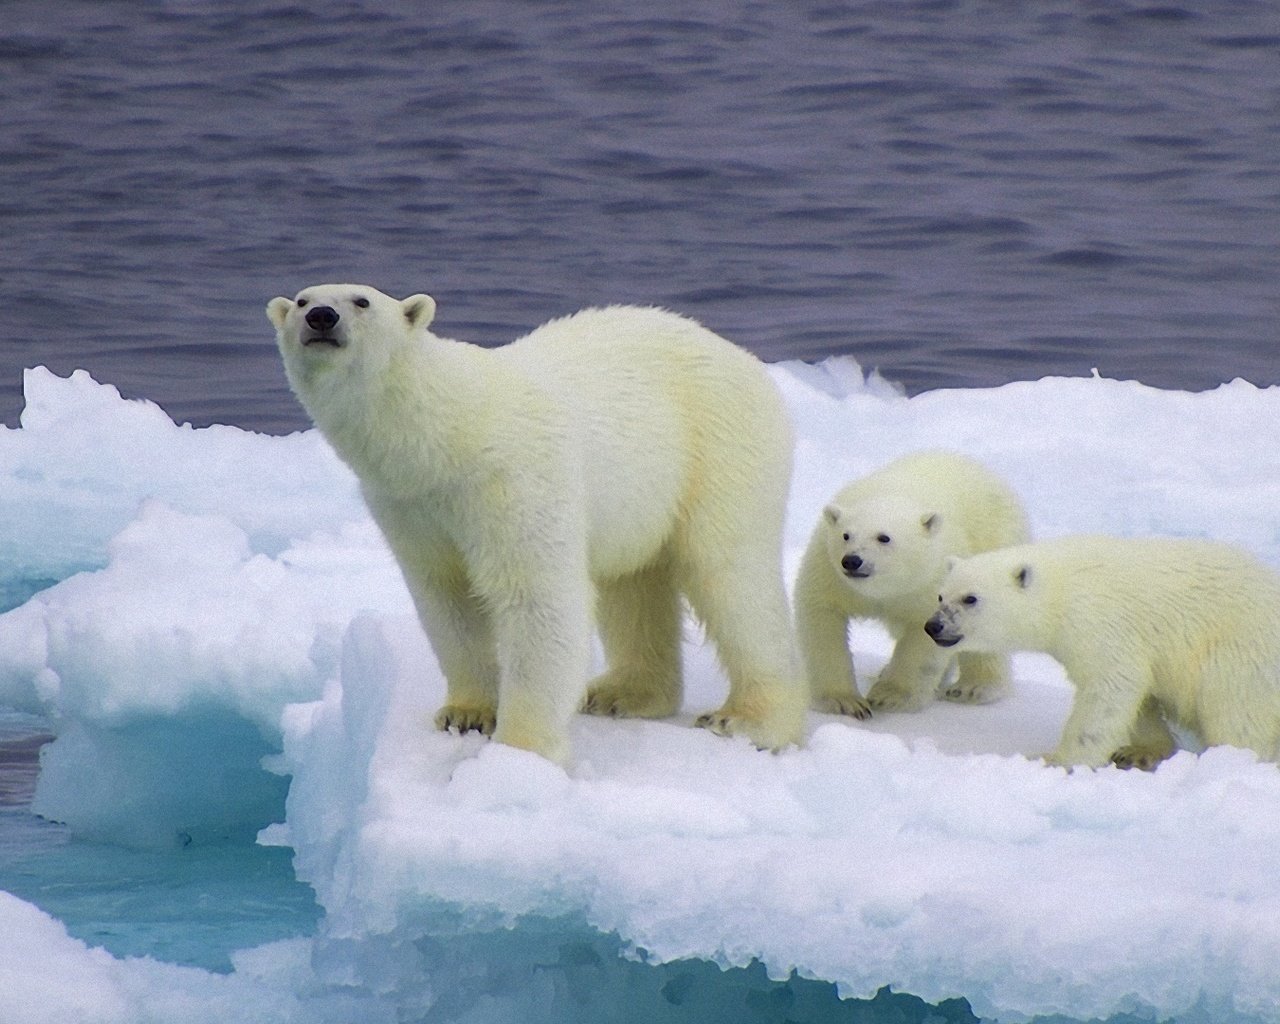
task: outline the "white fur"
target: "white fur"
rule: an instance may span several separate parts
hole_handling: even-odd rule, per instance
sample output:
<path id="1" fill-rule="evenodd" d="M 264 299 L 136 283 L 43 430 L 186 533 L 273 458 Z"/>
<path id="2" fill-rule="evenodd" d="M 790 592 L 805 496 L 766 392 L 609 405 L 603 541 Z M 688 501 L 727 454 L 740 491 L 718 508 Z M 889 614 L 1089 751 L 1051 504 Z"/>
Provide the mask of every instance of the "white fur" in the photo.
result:
<path id="1" fill-rule="evenodd" d="M 922 452 L 906 456 L 842 488 L 823 511 L 806 550 L 797 579 L 795 601 L 797 633 L 815 709 L 866 718 L 875 710 L 917 710 L 930 701 L 957 663 L 956 656 L 935 646 L 922 627 L 933 611 L 948 556 L 970 554 L 1027 540 L 1026 518 L 1017 497 L 999 477 L 971 458 L 948 452 Z M 892 658 L 864 700 L 859 694 L 848 644 L 848 624 L 853 618 L 880 620 L 896 640 Z M 1001 696 L 1009 684 L 1008 658 L 970 655 L 959 658 L 959 675 L 943 695 L 956 701 L 989 702 Z M 842 560 L 853 557 L 862 561 L 854 571 L 868 574 L 865 578 L 851 577 L 842 567 Z"/>
<path id="2" fill-rule="evenodd" d="M 951 649 L 996 652 L 1035 650 L 1050 654 L 1063 665 L 1077 693 L 1052 764 L 1151 766 L 1172 753 L 1174 744 L 1166 720 L 1198 734 L 1206 743 L 1249 747 L 1265 758 L 1276 759 L 1280 747 L 1280 576 L 1241 550 L 1208 541 L 1159 538 L 1126 539 L 1076 535 L 958 560 L 949 573 L 930 627 Z"/>
<path id="3" fill-rule="evenodd" d="M 441 728 L 492 730 L 497 740 L 565 761 L 568 719 L 580 705 L 597 714 L 656 717 L 671 715 L 681 706 L 681 593 L 703 621 L 731 681 L 727 702 L 699 722 L 721 732 L 742 732 L 762 747 L 777 748 L 801 740 L 804 709 L 780 567 L 783 520 L 791 467 L 792 433 L 779 393 L 757 359 L 690 320 L 662 310 L 625 307 L 587 310 L 547 324 L 507 346 L 491 350 L 435 336 L 427 330 L 435 305 L 426 295 L 398 301 L 366 286 L 339 284 L 307 288 L 294 300 L 275 298 L 268 306 L 290 384 L 313 420 L 357 475 L 370 508 L 396 556 L 448 682 L 447 702 L 436 719 Z M 322 305 L 340 315 L 332 343 L 307 344 L 306 314 Z M 587 687 L 592 611 L 601 631 L 609 669 Z"/>

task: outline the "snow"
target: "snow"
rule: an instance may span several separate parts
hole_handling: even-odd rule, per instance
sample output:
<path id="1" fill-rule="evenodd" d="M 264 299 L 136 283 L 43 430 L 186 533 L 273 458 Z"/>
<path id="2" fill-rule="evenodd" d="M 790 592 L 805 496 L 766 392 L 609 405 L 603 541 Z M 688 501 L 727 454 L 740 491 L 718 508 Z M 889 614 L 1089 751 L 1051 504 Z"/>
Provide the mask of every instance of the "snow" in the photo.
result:
<path id="1" fill-rule="evenodd" d="M 354 480 L 313 431 L 276 439 L 221 426 L 196 431 L 79 373 L 67 379 L 31 370 L 21 428 L 0 430 L 0 597 L 0 705 L 49 716 L 58 739 L 46 749 L 34 808 L 92 839 L 159 847 L 227 838 L 288 845 L 324 911 L 317 935 L 239 953 L 225 976 L 91 949 L 34 906 L 0 892 L 0 933 L 24 937 L 0 952 L 0 1020 L 13 1021 L 273 1020 L 534 1020 L 558 999 L 625 1001 L 629 965 L 675 965 L 696 960 L 836 982 L 842 996 L 868 998 L 885 984 L 934 1002 L 962 996 L 981 1017 L 1145 1015 L 1190 1020 L 1280 1021 L 1280 770 L 1239 749 L 1184 750 L 1152 774 L 1051 769 L 1034 758 L 1053 746 L 1072 697 L 1058 665 L 1043 656 L 1018 656 L 1013 695 L 989 707 L 936 704 L 917 715 L 881 715 L 868 724 L 812 714 L 806 747 L 770 755 L 691 727 L 696 715 L 721 701 L 725 685 L 711 651 L 689 627 L 686 707 L 670 722 L 576 719 L 569 771 L 477 737 L 436 734 L 429 725 L 444 685 L 395 567 L 361 505 Z M 951 446 L 986 461 L 1022 494 L 1038 536 L 1089 530 L 1210 536 L 1243 545 L 1280 568 L 1280 392 L 1236 381 L 1205 393 L 1170 392 L 1096 376 L 905 396 L 847 360 L 771 367 L 798 427 L 797 470 L 789 510 L 786 569 L 792 578 L 817 512 L 840 484 L 912 449 Z M 886 635 L 868 624 L 853 630 L 853 650 L 864 685 L 890 653 Z M 694 1004 L 688 968 L 663 987 L 664 1005 Z"/>

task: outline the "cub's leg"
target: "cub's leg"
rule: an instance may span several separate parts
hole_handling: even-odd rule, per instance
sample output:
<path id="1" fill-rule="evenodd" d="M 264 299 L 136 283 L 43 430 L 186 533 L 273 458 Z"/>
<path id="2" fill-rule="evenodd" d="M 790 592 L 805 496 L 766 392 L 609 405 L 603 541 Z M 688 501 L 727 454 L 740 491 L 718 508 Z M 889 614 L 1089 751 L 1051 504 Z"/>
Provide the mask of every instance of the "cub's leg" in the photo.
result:
<path id="1" fill-rule="evenodd" d="M 963 703 L 982 704 L 991 703 L 1005 696 L 1010 687 L 1011 672 L 1009 656 L 965 652 L 958 656 L 959 673 L 955 681 L 945 689 L 943 696 L 948 700 Z"/>
<path id="2" fill-rule="evenodd" d="M 889 662 L 867 694 L 867 700 L 874 711 L 919 711 L 934 699 L 937 689 L 949 668 L 954 656 L 937 646 L 922 628 L 909 631 L 898 639 Z"/>
<path id="3" fill-rule="evenodd" d="M 825 547 L 811 542 L 805 554 L 796 584 L 795 603 L 796 640 L 809 689 L 810 707 L 824 713 L 846 715 L 864 720 L 871 717 L 871 709 L 857 688 L 854 664 L 849 645 L 849 616 L 821 593 L 823 576 L 827 568 Z"/>
<path id="4" fill-rule="evenodd" d="M 1108 672 L 1097 676 L 1078 676 L 1069 669 L 1068 673 L 1077 693 L 1057 749 L 1047 758 L 1048 763 L 1061 766 L 1078 765 L 1097 767 L 1107 764 L 1129 739 L 1149 689 L 1149 669 L 1136 665 L 1113 665 Z"/>
<path id="5" fill-rule="evenodd" d="M 1157 703 L 1149 697 L 1142 706 L 1130 732 L 1129 743 L 1119 748 L 1111 757 L 1111 761 L 1119 767 L 1127 769 L 1135 767 L 1145 770 L 1153 770 L 1159 763 L 1172 755 L 1176 748 L 1176 743 L 1164 720 Z"/>

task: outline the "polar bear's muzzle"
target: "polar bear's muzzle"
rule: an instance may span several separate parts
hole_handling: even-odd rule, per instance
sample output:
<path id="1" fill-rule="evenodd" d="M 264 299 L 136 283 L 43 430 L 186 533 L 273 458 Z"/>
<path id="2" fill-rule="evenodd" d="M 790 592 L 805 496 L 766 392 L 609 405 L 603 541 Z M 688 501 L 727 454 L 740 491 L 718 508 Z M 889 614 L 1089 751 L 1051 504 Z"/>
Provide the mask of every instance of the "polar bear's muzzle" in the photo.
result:
<path id="1" fill-rule="evenodd" d="M 317 306 L 308 310 L 304 318 L 309 330 L 302 337 L 303 346 L 326 344 L 336 348 L 342 347 L 343 339 L 335 331 L 340 321 L 340 315 L 331 306 Z"/>
<path id="2" fill-rule="evenodd" d="M 841 569 L 847 577 L 857 579 L 864 579 L 872 576 L 872 568 L 860 556 L 853 554 L 846 554 L 841 561 Z"/>
<path id="3" fill-rule="evenodd" d="M 941 614 L 937 613 L 930 618 L 924 625 L 924 630 L 939 647 L 950 647 L 955 645 L 963 639 L 963 634 L 951 632 Z"/>

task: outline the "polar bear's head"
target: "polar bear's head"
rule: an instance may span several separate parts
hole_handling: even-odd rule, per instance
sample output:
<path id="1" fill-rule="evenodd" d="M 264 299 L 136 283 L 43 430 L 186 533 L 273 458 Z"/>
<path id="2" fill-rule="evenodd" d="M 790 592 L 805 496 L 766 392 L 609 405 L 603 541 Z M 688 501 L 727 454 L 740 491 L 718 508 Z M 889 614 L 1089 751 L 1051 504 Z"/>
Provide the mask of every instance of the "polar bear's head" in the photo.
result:
<path id="1" fill-rule="evenodd" d="M 277 343 L 294 390 L 304 389 L 319 378 L 357 364 L 376 374 L 397 346 L 426 328 L 434 317 L 435 301 L 422 293 L 399 301 L 369 286 L 350 284 L 328 284 L 306 287 L 293 299 L 277 297 L 269 302 L 265 312 L 277 331 Z"/>
<path id="2" fill-rule="evenodd" d="M 923 627 L 938 646 L 993 653 L 1003 653 L 1036 647 L 1035 635 L 1041 627 L 1042 574 L 1031 562 L 1022 548 L 1008 548 L 961 559 L 949 557 L 938 600 L 937 610 Z"/>
<path id="3" fill-rule="evenodd" d="M 844 507 L 832 503 L 823 510 L 828 555 L 833 566 L 848 586 L 870 599 L 883 599 L 927 588 L 931 592 L 942 577 L 947 553 L 943 539 L 943 517 L 938 513 L 896 496 L 885 495 Z"/>

